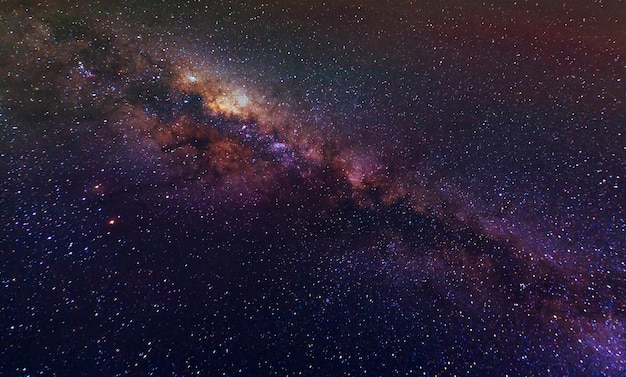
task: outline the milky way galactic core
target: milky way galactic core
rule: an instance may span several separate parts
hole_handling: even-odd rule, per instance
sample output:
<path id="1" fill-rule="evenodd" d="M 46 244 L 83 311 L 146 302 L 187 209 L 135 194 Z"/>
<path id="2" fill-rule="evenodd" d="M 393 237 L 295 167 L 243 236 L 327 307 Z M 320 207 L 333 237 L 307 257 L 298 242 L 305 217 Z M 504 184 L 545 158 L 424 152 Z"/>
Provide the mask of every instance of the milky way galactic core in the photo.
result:
<path id="1" fill-rule="evenodd" d="M 297 375 L 622 376 L 626 371 L 626 6 L 623 1 L 513 2 L 405 1 L 365 4 L 355 2 L 113 1 L 87 3 L 70 1 L 0 1 L 0 221 L 0 314 L 0 375 Z"/>

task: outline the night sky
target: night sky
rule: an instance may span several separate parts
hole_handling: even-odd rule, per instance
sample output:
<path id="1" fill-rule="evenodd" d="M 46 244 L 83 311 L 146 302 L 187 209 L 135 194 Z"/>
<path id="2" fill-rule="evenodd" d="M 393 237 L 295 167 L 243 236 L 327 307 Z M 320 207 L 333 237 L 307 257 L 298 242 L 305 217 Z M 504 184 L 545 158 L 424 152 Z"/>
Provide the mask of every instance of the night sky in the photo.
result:
<path id="1" fill-rule="evenodd" d="M 0 8 L 0 376 L 128 375 L 427 376 L 626 376 L 626 2 L 621 0 L 523 1 L 269 1 L 2 1 Z"/>

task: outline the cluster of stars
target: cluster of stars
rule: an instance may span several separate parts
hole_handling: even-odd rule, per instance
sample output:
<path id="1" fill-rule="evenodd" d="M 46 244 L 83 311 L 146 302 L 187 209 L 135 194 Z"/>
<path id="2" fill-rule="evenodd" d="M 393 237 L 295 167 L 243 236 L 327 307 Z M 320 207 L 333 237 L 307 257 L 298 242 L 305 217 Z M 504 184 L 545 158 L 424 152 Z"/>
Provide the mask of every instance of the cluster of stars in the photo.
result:
<path id="1" fill-rule="evenodd" d="M 626 260 L 624 98 L 623 4 L 577 3 L 567 4 L 517 2 L 513 5 L 400 2 L 383 6 L 342 1 L 318 5 L 254 2 L 245 5 L 186 1 L 139 4 L 116 1 L 70 6 L 54 2 L 31 7 L 11 2 L 0 13 L 3 20 L 0 48 L 0 156 L 0 206 L 1 298 L 0 375 L 30 375 L 68 373 L 165 375 L 302 374 L 335 375 L 621 375 L 626 368 L 625 316 Z"/>

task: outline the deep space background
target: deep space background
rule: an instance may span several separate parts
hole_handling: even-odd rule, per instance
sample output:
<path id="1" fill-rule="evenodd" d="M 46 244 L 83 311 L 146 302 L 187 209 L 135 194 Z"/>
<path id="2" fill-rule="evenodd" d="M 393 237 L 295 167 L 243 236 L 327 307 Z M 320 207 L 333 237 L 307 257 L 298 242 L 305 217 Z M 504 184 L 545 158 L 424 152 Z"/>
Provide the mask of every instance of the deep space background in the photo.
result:
<path id="1" fill-rule="evenodd" d="M 626 1 L 609 1 L 275 1 L 0 1 L 0 376 L 129 375 L 258 375 L 625 376 L 626 368 Z"/>

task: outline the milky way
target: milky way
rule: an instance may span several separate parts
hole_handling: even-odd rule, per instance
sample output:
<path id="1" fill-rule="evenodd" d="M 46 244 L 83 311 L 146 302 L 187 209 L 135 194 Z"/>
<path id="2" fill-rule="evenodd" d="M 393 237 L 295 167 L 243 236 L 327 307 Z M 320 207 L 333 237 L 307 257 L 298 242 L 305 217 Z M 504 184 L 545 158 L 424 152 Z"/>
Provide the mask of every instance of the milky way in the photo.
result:
<path id="1" fill-rule="evenodd" d="M 524 375 L 622 376 L 626 371 L 626 134 L 626 27 L 626 4 L 585 1 L 470 5 L 460 1 L 410 2 L 365 5 L 343 0 L 304 5 L 287 2 L 108 2 L 83 5 L 69 1 L 3 2 L 0 6 L 0 156 L 1 222 L 0 375 Z"/>

